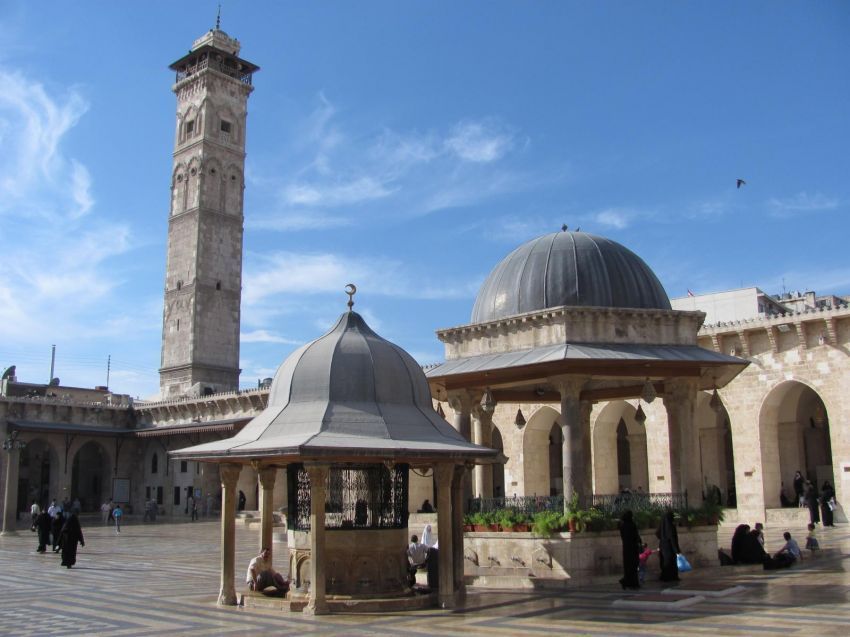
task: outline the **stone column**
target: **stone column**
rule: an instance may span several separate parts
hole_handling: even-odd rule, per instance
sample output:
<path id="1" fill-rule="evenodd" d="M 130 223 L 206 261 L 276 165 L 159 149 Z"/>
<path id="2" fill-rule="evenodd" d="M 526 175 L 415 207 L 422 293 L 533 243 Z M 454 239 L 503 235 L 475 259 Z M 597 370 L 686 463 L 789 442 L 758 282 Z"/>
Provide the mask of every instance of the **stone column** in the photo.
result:
<path id="1" fill-rule="evenodd" d="M 472 410 L 474 440 L 476 444 L 489 448 L 492 443 L 492 411 L 487 410 L 481 404 L 474 404 Z M 493 498 L 492 466 L 478 464 L 474 466 L 473 487 L 474 497 Z"/>
<path id="2" fill-rule="evenodd" d="M 671 491 L 678 494 L 687 490 L 689 505 L 697 506 L 701 503 L 702 483 L 699 450 L 699 439 L 694 424 L 694 417 L 697 389 L 695 380 L 679 379 L 665 383 L 664 405 L 667 412 L 671 473 Z"/>
<path id="3" fill-rule="evenodd" d="M 581 458 L 582 460 L 580 493 L 589 499 L 588 506 L 592 503 L 593 487 L 592 437 L 590 420 L 592 408 L 592 402 L 582 400 L 580 403 L 580 414 Z"/>
<path id="4" fill-rule="evenodd" d="M 272 537 L 274 522 L 274 508 L 273 501 L 276 470 L 274 467 L 262 467 L 258 469 L 258 477 L 260 485 L 260 510 L 261 518 L 260 549 L 267 548 L 273 553 L 272 541 Z"/>
<path id="5" fill-rule="evenodd" d="M 439 577 L 438 600 L 441 608 L 453 608 L 456 602 L 455 595 L 454 548 L 452 526 L 452 485 L 455 465 L 447 463 L 439 463 L 434 468 L 437 487 L 438 535 L 439 549 Z"/>
<path id="6" fill-rule="evenodd" d="M 451 489 L 452 513 L 452 537 L 454 581 L 455 590 L 461 592 L 465 590 L 464 575 L 464 556 L 463 517 L 463 490 L 469 471 L 465 465 L 456 465 L 454 471 Z"/>
<path id="7" fill-rule="evenodd" d="M 564 493 L 565 502 L 569 501 L 575 492 L 587 497 L 589 493 L 581 493 L 582 485 L 584 481 L 584 463 L 590 464 L 590 458 L 583 458 L 582 423 L 582 411 L 580 402 L 580 393 L 586 382 L 586 377 L 568 376 L 560 376 L 549 380 L 561 395 L 561 414 L 563 439 L 562 454 Z"/>
<path id="8" fill-rule="evenodd" d="M 0 535 L 5 536 L 16 535 L 16 514 L 18 506 L 17 500 L 18 496 L 19 463 L 20 453 L 19 449 L 13 448 L 12 450 L 0 451 L 0 453 L 4 453 L 6 462 L 4 503 L 4 509 L 2 531 Z"/>
<path id="9" fill-rule="evenodd" d="M 222 494 L 221 533 L 222 537 L 221 550 L 221 579 L 220 592 L 218 600 L 218 605 L 237 605 L 237 599 L 234 586 L 235 568 L 235 521 L 236 485 L 242 466 L 237 464 L 221 464 L 219 470 L 221 478 Z"/>
<path id="10" fill-rule="evenodd" d="M 480 394 L 473 394 L 464 390 L 448 392 L 448 403 L 454 414 L 452 421 L 452 426 L 467 440 L 472 441 L 471 417 L 472 407 L 475 402 L 476 395 L 480 401 Z M 473 496 L 472 480 L 472 476 L 467 472 L 464 479 L 463 492 L 463 510 L 466 511 L 469 503 Z"/>
<path id="11" fill-rule="evenodd" d="M 718 413 L 716 420 L 716 442 L 717 456 L 718 486 L 721 490 L 721 492 L 725 503 L 729 487 L 727 474 L 728 470 L 726 454 L 727 435 L 731 435 L 731 432 L 727 430 L 725 415 L 724 413 Z"/>
<path id="12" fill-rule="evenodd" d="M 309 477 L 311 502 L 310 523 L 310 594 L 308 603 L 302 612 L 309 615 L 320 615 L 329 613 L 326 598 L 325 545 L 325 518 L 326 484 L 329 471 L 329 465 L 305 465 Z"/>

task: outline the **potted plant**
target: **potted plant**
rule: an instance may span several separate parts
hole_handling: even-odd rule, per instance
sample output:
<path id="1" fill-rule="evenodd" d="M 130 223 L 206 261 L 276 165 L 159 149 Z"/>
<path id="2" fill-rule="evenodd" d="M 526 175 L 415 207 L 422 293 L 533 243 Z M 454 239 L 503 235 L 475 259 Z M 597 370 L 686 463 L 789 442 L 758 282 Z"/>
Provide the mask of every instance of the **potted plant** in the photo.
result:
<path id="1" fill-rule="evenodd" d="M 533 518 L 532 528 L 532 532 L 536 535 L 543 537 L 549 537 L 562 526 L 562 516 L 556 512 L 550 511 L 542 511 L 535 514 Z"/>

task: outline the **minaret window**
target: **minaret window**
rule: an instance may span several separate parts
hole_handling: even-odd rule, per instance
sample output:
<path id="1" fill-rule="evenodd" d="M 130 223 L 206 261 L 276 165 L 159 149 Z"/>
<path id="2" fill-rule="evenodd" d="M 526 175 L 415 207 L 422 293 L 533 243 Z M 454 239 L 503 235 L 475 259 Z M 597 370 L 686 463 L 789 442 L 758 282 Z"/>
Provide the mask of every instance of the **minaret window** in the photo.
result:
<path id="1" fill-rule="evenodd" d="M 221 281 L 217 281 L 216 286 L 216 290 L 221 290 Z"/>
<path id="2" fill-rule="evenodd" d="M 188 138 L 194 136 L 195 122 L 194 120 L 190 120 L 186 122 L 186 137 Z"/>
<path id="3" fill-rule="evenodd" d="M 221 120 L 220 125 L 220 139 L 224 142 L 229 142 L 231 138 L 231 133 L 232 127 L 231 123 L 225 120 Z"/>

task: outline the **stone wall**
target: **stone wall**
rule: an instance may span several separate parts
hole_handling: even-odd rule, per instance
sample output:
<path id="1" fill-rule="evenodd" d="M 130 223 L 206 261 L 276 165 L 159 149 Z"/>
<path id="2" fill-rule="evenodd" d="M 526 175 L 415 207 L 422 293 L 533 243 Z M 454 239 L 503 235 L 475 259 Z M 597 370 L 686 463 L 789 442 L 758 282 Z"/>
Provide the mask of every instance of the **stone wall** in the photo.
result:
<path id="1" fill-rule="evenodd" d="M 540 538 L 531 533 L 466 533 L 464 537 L 464 574 L 478 586 L 503 587 L 538 587 L 576 585 L 593 582 L 595 578 L 622 575 L 622 543 L 617 531 L 594 533 L 561 533 L 548 538 Z M 680 547 L 694 568 L 717 565 L 717 527 L 678 528 Z M 656 547 L 658 543 L 652 530 L 644 530 L 641 535 L 650 547 Z M 652 557 L 649 568 L 651 574 L 660 571 L 656 557 Z"/>

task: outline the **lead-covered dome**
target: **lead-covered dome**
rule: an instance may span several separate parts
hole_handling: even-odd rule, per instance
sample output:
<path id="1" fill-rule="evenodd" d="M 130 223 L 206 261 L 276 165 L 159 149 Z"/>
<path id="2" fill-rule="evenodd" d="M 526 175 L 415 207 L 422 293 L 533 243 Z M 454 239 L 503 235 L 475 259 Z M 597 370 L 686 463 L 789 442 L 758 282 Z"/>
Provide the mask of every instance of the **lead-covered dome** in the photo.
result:
<path id="1" fill-rule="evenodd" d="M 494 268 L 482 286 L 476 299 L 471 318 L 473 323 L 482 323 L 514 315 L 561 306 L 588 306 L 671 310 L 668 297 L 656 275 L 640 257 L 617 242 L 584 232 L 563 231 L 541 236 L 518 247 Z"/>

